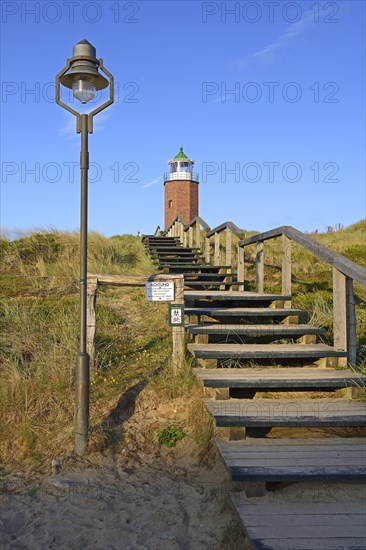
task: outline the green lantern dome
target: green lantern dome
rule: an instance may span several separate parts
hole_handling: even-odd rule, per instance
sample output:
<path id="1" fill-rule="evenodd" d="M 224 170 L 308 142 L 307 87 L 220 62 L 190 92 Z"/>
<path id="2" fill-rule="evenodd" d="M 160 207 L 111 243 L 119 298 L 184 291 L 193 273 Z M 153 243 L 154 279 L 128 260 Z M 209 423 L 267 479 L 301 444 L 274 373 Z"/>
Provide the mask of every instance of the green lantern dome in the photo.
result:
<path id="1" fill-rule="evenodd" d="M 180 147 L 179 153 L 173 158 L 176 159 L 187 159 L 190 157 L 187 157 L 183 151 L 183 147 Z"/>

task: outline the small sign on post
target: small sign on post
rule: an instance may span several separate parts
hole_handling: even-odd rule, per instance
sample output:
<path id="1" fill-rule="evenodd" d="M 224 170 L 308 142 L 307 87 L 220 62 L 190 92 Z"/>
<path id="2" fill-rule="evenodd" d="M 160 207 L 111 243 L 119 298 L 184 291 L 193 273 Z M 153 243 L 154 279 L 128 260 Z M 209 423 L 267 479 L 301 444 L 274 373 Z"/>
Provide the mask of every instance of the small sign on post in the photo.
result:
<path id="1" fill-rule="evenodd" d="M 184 304 L 169 304 L 168 315 L 168 322 L 169 326 L 178 327 L 183 327 L 185 326 L 184 317 Z"/>
<path id="2" fill-rule="evenodd" d="M 158 281 L 150 281 L 146 283 L 146 301 L 174 301 L 175 297 L 174 288 L 174 282 Z"/>

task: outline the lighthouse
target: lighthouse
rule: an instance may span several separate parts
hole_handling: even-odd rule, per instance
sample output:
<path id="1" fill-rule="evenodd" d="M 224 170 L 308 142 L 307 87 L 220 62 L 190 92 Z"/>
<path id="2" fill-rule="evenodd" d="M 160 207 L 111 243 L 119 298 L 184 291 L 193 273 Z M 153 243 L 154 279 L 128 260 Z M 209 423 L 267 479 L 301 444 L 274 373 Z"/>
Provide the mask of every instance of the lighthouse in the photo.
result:
<path id="1" fill-rule="evenodd" d="M 179 214 L 186 224 L 188 223 L 198 215 L 198 187 L 199 181 L 198 174 L 193 172 L 194 161 L 187 156 L 183 151 L 183 147 L 180 147 L 179 153 L 172 159 L 168 161 L 170 168 L 170 172 L 164 174 L 165 206 L 165 228 L 166 230 Z"/>

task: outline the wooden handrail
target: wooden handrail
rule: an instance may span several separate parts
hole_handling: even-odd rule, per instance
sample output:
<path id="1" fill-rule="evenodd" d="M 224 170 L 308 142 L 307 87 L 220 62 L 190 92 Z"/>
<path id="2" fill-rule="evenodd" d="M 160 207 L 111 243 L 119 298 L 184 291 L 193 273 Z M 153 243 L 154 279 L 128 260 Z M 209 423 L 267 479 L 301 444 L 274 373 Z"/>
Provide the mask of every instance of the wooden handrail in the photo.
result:
<path id="1" fill-rule="evenodd" d="M 210 226 L 199 216 L 198 216 L 194 218 L 193 219 L 190 223 L 185 225 L 184 231 L 188 231 L 189 228 L 193 226 L 197 223 L 199 223 L 204 230 L 208 231 L 210 230 Z"/>
<path id="2" fill-rule="evenodd" d="M 232 222 L 228 221 L 210 230 L 206 235 L 208 237 L 214 236 L 217 233 L 219 233 L 227 229 L 229 229 L 233 234 L 239 238 L 240 238 L 244 230 L 241 229 Z"/>
<path id="3" fill-rule="evenodd" d="M 176 222 L 179 222 L 185 226 L 185 222 L 184 221 L 180 215 L 178 215 L 171 223 L 167 229 L 165 230 L 166 234 L 173 226 Z"/>
<path id="4" fill-rule="evenodd" d="M 248 245 L 279 237 L 283 235 L 292 241 L 297 243 L 320 259 L 327 263 L 348 277 L 366 286 L 366 269 L 325 246 L 291 226 L 281 226 L 281 227 L 240 240 L 238 244 L 239 247 L 244 247 Z"/>
<path id="5" fill-rule="evenodd" d="M 347 358 L 338 360 L 339 366 L 344 366 L 348 363 L 352 366 L 356 366 L 356 355 L 357 349 L 355 303 L 353 288 L 353 280 L 366 286 L 366 269 L 338 253 L 321 244 L 309 236 L 290 226 L 283 226 L 243 239 L 238 242 L 238 271 L 244 281 L 244 247 L 256 243 L 256 292 L 264 292 L 264 242 L 274 238 L 282 237 L 282 295 L 291 297 L 291 243 L 295 242 L 324 262 L 333 267 L 333 346 L 336 351 L 347 351 Z"/>

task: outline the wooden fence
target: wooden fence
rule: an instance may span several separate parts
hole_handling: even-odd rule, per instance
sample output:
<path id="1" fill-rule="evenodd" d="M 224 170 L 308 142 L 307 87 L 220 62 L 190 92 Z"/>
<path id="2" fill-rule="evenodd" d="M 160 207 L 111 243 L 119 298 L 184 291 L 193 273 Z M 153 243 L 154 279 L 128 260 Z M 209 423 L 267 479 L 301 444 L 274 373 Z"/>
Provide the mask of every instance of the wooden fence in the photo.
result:
<path id="1" fill-rule="evenodd" d="M 294 228 L 290 226 L 282 226 L 278 228 L 238 241 L 238 271 L 240 262 L 241 270 L 241 280 L 244 280 L 244 248 L 252 244 L 256 244 L 256 292 L 263 292 L 265 279 L 264 258 L 264 242 L 276 238 L 282 238 L 282 294 L 291 296 L 292 284 L 292 242 L 296 243 L 306 250 L 332 267 L 333 271 L 333 346 L 336 351 L 347 351 L 349 365 L 355 366 L 357 349 L 355 304 L 353 288 L 353 281 L 366 285 L 366 269 L 323 245 Z"/>
<path id="2" fill-rule="evenodd" d="M 114 275 L 88 274 L 87 293 L 87 352 L 90 357 L 90 362 L 91 368 L 95 368 L 95 346 L 96 324 L 96 303 L 98 286 L 102 285 L 138 287 L 145 287 L 145 284 L 150 281 L 166 281 L 175 283 L 175 299 L 173 304 L 184 304 L 184 282 L 183 275 L 179 274 L 160 274 L 148 276 L 142 275 Z M 175 371 L 182 365 L 185 355 L 185 331 L 184 327 L 172 327 L 172 361 Z"/>
<path id="3" fill-rule="evenodd" d="M 245 248 L 250 245 L 256 244 L 255 264 L 256 276 L 256 292 L 264 292 L 265 274 L 264 243 L 269 240 L 277 238 L 282 239 L 281 258 L 281 278 L 282 294 L 290 296 L 292 289 L 292 242 L 296 243 L 306 250 L 332 267 L 333 271 L 333 337 L 335 350 L 347 351 L 349 365 L 354 366 L 356 362 L 356 349 L 357 351 L 355 304 L 353 286 L 354 281 L 366 286 L 366 269 L 323 245 L 291 226 L 282 226 L 269 231 L 245 238 L 245 233 L 232 222 L 228 221 L 212 229 L 202 218 L 198 217 L 186 225 L 179 215 L 172 223 L 165 233 L 169 236 L 178 236 L 184 246 L 195 246 L 199 248 L 204 256 L 206 262 L 220 266 L 223 255 L 229 270 L 237 269 L 237 280 L 243 284 L 238 285 L 239 290 L 244 290 L 245 272 Z M 234 267 L 233 250 L 233 238 L 237 239 L 237 263 Z"/>

